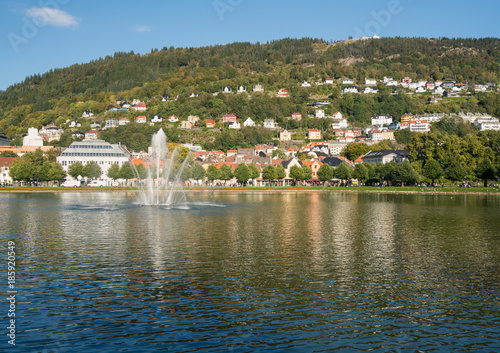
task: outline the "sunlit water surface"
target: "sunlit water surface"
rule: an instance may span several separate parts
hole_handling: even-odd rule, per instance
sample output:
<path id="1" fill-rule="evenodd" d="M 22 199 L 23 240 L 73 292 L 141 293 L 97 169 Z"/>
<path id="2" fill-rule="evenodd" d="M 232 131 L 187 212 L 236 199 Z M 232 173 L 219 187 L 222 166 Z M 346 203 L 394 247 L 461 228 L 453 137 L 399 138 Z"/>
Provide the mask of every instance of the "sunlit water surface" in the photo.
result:
<path id="1" fill-rule="evenodd" d="M 141 352 L 157 351 L 208 352 L 234 351 L 239 352 L 279 351 L 286 352 L 370 351 L 386 352 L 500 351 L 500 198 L 496 196 L 478 196 L 305 193 L 264 194 L 250 193 L 208 193 L 188 193 L 188 203 L 171 209 L 139 207 L 134 203 L 134 195 L 121 193 L 0 194 L 0 233 L 5 269 L 8 240 L 16 241 L 17 253 L 16 349 L 20 351 Z M 1 305 L 3 316 L 9 309 L 5 299 Z M 9 347 L 5 334 L 0 347 Z M 3 331 L 9 323 L 4 315 Z M 7 280 L 4 270 L 5 294 Z"/>

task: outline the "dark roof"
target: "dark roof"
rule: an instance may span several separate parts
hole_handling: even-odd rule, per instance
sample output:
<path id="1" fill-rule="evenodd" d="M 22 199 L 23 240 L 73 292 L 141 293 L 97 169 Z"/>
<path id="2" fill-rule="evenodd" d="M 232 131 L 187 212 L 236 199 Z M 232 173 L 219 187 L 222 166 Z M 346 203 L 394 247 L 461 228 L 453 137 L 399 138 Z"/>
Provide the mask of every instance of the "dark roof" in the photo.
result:
<path id="1" fill-rule="evenodd" d="M 323 160 L 322 162 L 329 165 L 334 168 L 338 166 L 342 163 L 346 163 L 345 161 L 337 157 L 328 157 L 324 159 Z"/>
<path id="2" fill-rule="evenodd" d="M 407 158 L 409 154 L 406 150 L 382 150 L 378 151 L 371 151 L 362 157 L 363 160 L 369 158 L 377 157 L 378 158 L 391 154 L 395 154 L 400 157 L 404 157 Z"/>

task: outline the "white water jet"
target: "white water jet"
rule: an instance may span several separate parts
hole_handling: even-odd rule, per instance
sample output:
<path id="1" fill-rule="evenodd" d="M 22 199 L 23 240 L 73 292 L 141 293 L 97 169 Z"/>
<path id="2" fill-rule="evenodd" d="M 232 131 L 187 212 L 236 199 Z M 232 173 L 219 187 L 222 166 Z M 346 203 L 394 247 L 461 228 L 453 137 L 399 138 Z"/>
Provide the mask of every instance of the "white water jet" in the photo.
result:
<path id="1" fill-rule="evenodd" d="M 167 144 L 167 138 L 162 128 L 152 136 L 152 151 L 148 165 L 147 174 L 146 179 L 139 179 L 139 192 L 137 201 L 140 205 L 149 206 L 162 206 L 171 207 L 176 204 L 181 204 L 186 202 L 185 193 L 183 189 L 182 181 L 181 177 L 188 158 L 187 157 L 176 172 L 174 163 L 179 153 L 176 148 L 169 156 Z M 137 169 L 135 174 L 138 176 Z"/>

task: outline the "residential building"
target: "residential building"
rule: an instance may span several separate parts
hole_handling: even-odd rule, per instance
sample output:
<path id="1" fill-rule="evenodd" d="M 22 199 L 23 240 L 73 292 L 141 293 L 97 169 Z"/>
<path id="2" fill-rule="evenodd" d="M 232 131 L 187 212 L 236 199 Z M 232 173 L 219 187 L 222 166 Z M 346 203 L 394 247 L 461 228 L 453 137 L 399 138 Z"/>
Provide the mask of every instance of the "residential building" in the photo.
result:
<path id="1" fill-rule="evenodd" d="M 147 109 L 147 107 L 145 103 L 144 102 L 140 102 L 135 105 L 131 107 L 133 108 L 133 109 L 137 111 L 146 111 Z"/>
<path id="2" fill-rule="evenodd" d="M 136 117 L 136 123 L 146 123 L 147 121 L 146 116 L 140 116 Z"/>
<path id="3" fill-rule="evenodd" d="M 117 119 L 111 118 L 113 119 L 110 119 L 106 120 L 105 124 L 105 128 L 112 128 L 117 127 L 119 123 Z"/>
<path id="4" fill-rule="evenodd" d="M 348 86 L 344 88 L 342 92 L 344 93 L 342 94 L 349 93 L 358 93 L 358 90 L 356 86 Z"/>
<path id="5" fill-rule="evenodd" d="M 376 79 L 369 78 L 365 78 L 365 85 L 368 86 L 373 86 L 377 85 Z"/>
<path id="6" fill-rule="evenodd" d="M 231 93 L 232 91 L 231 87 L 229 87 L 225 86 L 222 90 L 222 93 Z"/>
<path id="7" fill-rule="evenodd" d="M 306 81 L 304 81 L 301 83 L 301 87 L 311 87 L 311 86 L 310 82 Z"/>
<path id="8" fill-rule="evenodd" d="M 10 146 L 10 141 L 6 135 L 0 135 L 0 146 Z"/>
<path id="9" fill-rule="evenodd" d="M 427 82 L 425 86 L 426 89 L 429 90 L 434 90 L 436 87 L 434 82 Z"/>
<path id="10" fill-rule="evenodd" d="M 44 141 L 48 141 L 48 142 L 52 141 L 56 141 L 60 140 L 60 138 L 64 130 L 58 128 L 54 125 L 52 124 L 47 126 L 41 127 L 43 128 L 39 130 L 39 135 L 41 136 Z"/>
<path id="11" fill-rule="evenodd" d="M 190 121 L 186 121 L 182 120 L 180 125 L 180 129 L 191 129 L 192 127 L 192 123 Z"/>
<path id="12" fill-rule="evenodd" d="M 347 119 L 335 119 L 333 123 L 332 124 L 332 129 L 335 130 L 343 129 L 347 129 L 348 125 Z"/>
<path id="13" fill-rule="evenodd" d="M 337 112 L 333 114 L 332 118 L 335 119 L 342 119 L 343 117 L 341 113 L 339 112 Z"/>
<path id="14" fill-rule="evenodd" d="M 385 86 L 397 86 L 398 84 L 398 82 L 394 80 L 389 80 L 383 84 L 385 84 Z"/>
<path id="15" fill-rule="evenodd" d="M 170 122 L 177 122 L 179 121 L 178 117 L 177 117 L 174 115 L 173 115 L 169 117 L 168 120 Z"/>
<path id="16" fill-rule="evenodd" d="M 393 121 L 393 117 L 389 115 L 377 115 L 372 117 L 371 118 L 371 124 L 375 126 L 382 126 L 391 124 Z"/>
<path id="17" fill-rule="evenodd" d="M 411 120 L 409 124 L 409 127 L 410 131 L 415 132 L 429 132 L 430 130 L 430 124 L 428 121 L 424 120 Z"/>
<path id="18" fill-rule="evenodd" d="M 407 160 L 409 155 L 406 150 L 381 150 L 379 151 L 371 151 L 364 155 L 362 158 L 363 163 L 388 163 L 392 161 L 397 163 L 401 163 L 405 160 Z"/>
<path id="19" fill-rule="evenodd" d="M 245 93 L 247 91 L 245 86 L 238 86 L 237 89 L 237 93 Z"/>
<path id="20" fill-rule="evenodd" d="M 354 84 L 354 80 L 350 78 L 345 78 L 342 80 L 342 84 L 345 85 L 350 85 Z"/>
<path id="21" fill-rule="evenodd" d="M 373 87 L 365 87 L 362 92 L 364 94 L 374 94 L 378 93 L 378 89 Z"/>
<path id="22" fill-rule="evenodd" d="M 262 85 L 253 85 L 253 92 L 264 92 L 264 86 Z"/>
<path id="23" fill-rule="evenodd" d="M 243 124 L 245 128 L 246 127 L 255 126 L 255 122 L 249 117 L 248 117 Z"/>
<path id="24" fill-rule="evenodd" d="M 308 134 L 308 139 L 313 140 L 318 140 L 322 139 L 322 137 L 321 130 L 317 129 L 309 129 Z"/>
<path id="25" fill-rule="evenodd" d="M 162 117 L 157 115 L 155 115 L 151 120 L 152 123 L 158 123 L 162 122 Z"/>
<path id="26" fill-rule="evenodd" d="M 376 142 L 386 140 L 394 140 L 394 132 L 391 130 L 381 130 L 375 129 L 370 132 L 370 135 L 372 142 Z"/>
<path id="27" fill-rule="evenodd" d="M 275 129 L 277 125 L 276 124 L 274 120 L 272 119 L 265 119 L 264 122 L 263 126 L 264 128 Z"/>
<path id="28" fill-rule="evenodd" d="M 189 98 L 199 97 L 198 96 L 198 94 L 193 92 L 194 93 L 190 93 Z"/>
<path id="29" fill-rule="evenodd" d="M 74 139 L 78 138 L 82 138 L 82 140 L 85 136 L 85 134 L 84 133 L 79 131 L 76 131 L 72 133 L 72 138 Z"/>
<path id="30" fill-rule="evenodd" d="M 323 164 L 321 161 L 313 159 L 314 160 L 306 160 L 302 161 L 302 165 L 307 165 L 312 171 L 312 180 L 316 179 L 317 180 L 318 179 L 317 174 L 317 173 L 319 169 Z"/>
<path id="31" fill-rule="evenodd" d="M 214 128 L 215 126 L 215 120 L 211 119 L 205 119 L 206 128 Z"/>
<path id="32" fill-rule="evenodd" d="M 409 124 L 412 119 L 413 121 L 414 116 L 411 114 L 406 114 L 402 116 L 401 117 L 401 124 Z"/>
<path id="33" fill-rule="evenodd" d="M 408 84 L 412 83 L 412 79 L 409 77 L 404 77 L 401 81 L 401 83 L 405 83 Z"/>
<path id="34" fill-rule="evenodd" d="M 325 80 L 325 84 L 332 84 L 334 83 L 334 79 L 332 78 L 326 78 Z"/>
<path id="35" fill-rule="evenodd" d="M 287 130 L 282 130 L 280 133 L 280 141 L 291 141 L 291 132 L 290 132 Z"/>
<path id="36" fill-rule="evenodd" d="M 10 165 L 11 165 L 13 161 L 17 159 L 17 157 L 0 157 L 0 186 L 11 184 L 13 183 L 13 181 L 11 177 L 9 172 L 10 170 Z"/>
<path id="37" fill-rule="evenodd" d="M 120 144 L 111 144 L 102 140 L 88 140 L 86 139 L 80 142 L 74 142 L 62 152 L 60 156 L 56 157 L 57 162 L 62 165 L 63 169 L 67 172 L 70 165 L 76 162 L 80 162 L 84 165 L 92 161 L 96 162 L 100 167 L 103 174 L 101 177 L 106 179 L 108 170 L 113 164 L 117 164 L 121 167 L 124 163 L 129 163 L 131 159 L 130 154 L 124 146 Z"/>
<path id="38" fill-rule="evenodd" d="M 329 154 L 332 156 L 340 155 L 342 151 L 347 145 L 347 143 L 336 141 L 330 141 L 329 143 L 328 141 L 329 150 Z"/>
<path id="39" fill-rule="evenodd" d="M 302 120 L 302 115 L 300 113 L 296 112 L 292 114 L 290 119 L 293 120 L 298 120 L 298 121 Z"/>
<path id="40" fill-rule="evenodd" d="M 238 121 L 237 120 L 237 119 L 236 115 L 232 114 L 227 114 L 222 117 L 222 119 L 223 123 L 234 122 Z"/>
<path id="41" fill-rule="evenodd" d="M 187 120 L 192 124 L 193 124 L 193 125 L 197 123 L 200 119 L 198 116 L 195 116 L 189 115 Z"/>
<path id="42" fill-rule="evenodd" d="M 325 111 L 321 109 L 317 109 L 315 112 L 315 117 L 318 118 L 325 118 Z"/>
<path id="43" fill-rule="evenodd" d="M 288 97 L 289 95 L 287 89 L 279 89 L 278 92 L 278 97 Z"/>
<path id="44" fill-rule="evenodd" d="M 102 125 L 100 121 L 95 121 L 90 124 L 91 129 L 96 129 L 101 128 L 101 124 Z"/>
<path id="45" fill-rule="evenodd" d="M 93 140 L 97 139 L 99 131 L 95 130 L 90 130 L 85 133 L 85 139 Z"/>
<path id="46" fill-rule="evenodd" d="M 131 121 L 127 118 L 123 118 L 119 120 L 119 126 L 120 124 L 122 126 L 127 124 Z"/>
<path id="47" fill-rule="evenodd" d="M 228 124 L 228 128 L 231 129 L 239 129 L 241 128 L 240 123 L 236 122 L 229 122 Z"/>
<path id="48" fill-rule="evenodd" d="M 83 118 L 90 118 L 94 115 L 92 111 L 90 110 L 85 110 L 82 115 Z"/>

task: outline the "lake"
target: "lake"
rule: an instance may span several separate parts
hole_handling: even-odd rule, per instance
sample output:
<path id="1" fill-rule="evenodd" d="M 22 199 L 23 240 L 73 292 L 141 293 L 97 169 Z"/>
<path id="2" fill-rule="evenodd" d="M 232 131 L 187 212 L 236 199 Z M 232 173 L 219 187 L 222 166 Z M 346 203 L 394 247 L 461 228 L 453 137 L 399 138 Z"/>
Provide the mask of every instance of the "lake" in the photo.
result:
<path id="1" fill-rule="evenodd" d="M 133 195 L 122 192 L 106 193 L 67 193 L 0 194 L 0 224 L 4 266 L 3 295 L 7 297 L 7 243 L 14 240 L 16 248 L 16 348 L 20 351 L 150 352 L 155 351 L 192 352 L 311 352 L 342 351 L 406 352 L 455 351 L 500 351 L 500 197 L 492 195 L 423 195 L 310 192 L 246 193 L 212 192 L 188 193 L 189 206 L 171 209 L 135 206 Z M 3 332 L 8 325 L 9 301 L 2 300 Z M 9 347 L 7 335 L 2 335 L 0 347 Z"/>

